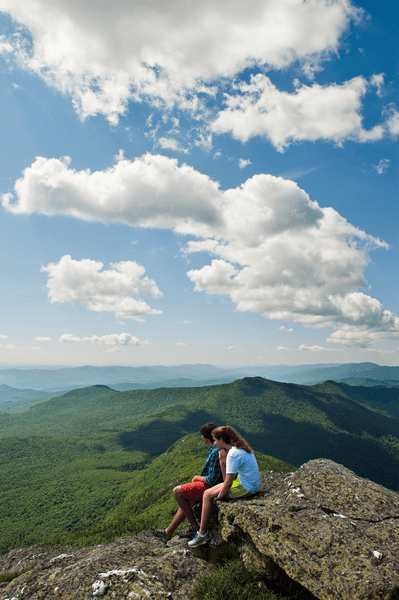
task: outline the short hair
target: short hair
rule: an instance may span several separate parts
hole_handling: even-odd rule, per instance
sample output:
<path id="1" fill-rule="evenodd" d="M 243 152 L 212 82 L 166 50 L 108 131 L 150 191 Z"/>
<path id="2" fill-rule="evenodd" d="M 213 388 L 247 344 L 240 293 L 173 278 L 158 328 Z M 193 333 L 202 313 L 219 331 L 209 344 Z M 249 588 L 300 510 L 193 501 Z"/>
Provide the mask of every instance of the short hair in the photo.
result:
<path id="1" fill-rule="evenodd" d="M 217 427 L 214 423 L 210 422 L 211 423 L 207 423 L 201 427 L 200 431 L 201 435 L 213 442 L 212 434 L 213 430 L 217 428 Z"/>

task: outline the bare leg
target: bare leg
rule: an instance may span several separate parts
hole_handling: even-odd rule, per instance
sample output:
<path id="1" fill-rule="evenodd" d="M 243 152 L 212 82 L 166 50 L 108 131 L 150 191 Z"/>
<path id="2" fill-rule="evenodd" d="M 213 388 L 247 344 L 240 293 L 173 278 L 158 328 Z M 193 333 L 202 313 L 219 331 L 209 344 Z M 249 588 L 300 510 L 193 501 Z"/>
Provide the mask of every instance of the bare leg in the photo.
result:
<path id="1" fill-rule="evenodd" d="M 181 486 L 174 487 L 173 494 L 175 499 L 179 506 L 179 509 L 171 523 L 166 529 L 167 533 L 172 535 L 177 526 L 184 521 L 185 518 L 187 518 L 191 526 L 198 530 L 199 526 L 197 521 L 194 515 L 190 504 L 182 497 Z"/>
<path id="2" fill-rule="evenodd" d="M 214 499 L 218 496 L 220 489 L 223 484 L 219 484 L 207 490 L 206 490 L 203 496 L 202 506 L 201 523 L 199 530 L 199 533 L 203 535 L 207 532 L 208 525 L 210 518 L 212 512 Z M 224 497 L 230 499 L 229 493 Z"/>
<path id="3" fill-rule="evenodd" d="M 170 535 L 173 535 L 173 533 L 178 526 L 186 519 L 185 515 L 181 509 L 179 508 L 172 521 L 170 525 L 166 528 L 166 532 Z"/>

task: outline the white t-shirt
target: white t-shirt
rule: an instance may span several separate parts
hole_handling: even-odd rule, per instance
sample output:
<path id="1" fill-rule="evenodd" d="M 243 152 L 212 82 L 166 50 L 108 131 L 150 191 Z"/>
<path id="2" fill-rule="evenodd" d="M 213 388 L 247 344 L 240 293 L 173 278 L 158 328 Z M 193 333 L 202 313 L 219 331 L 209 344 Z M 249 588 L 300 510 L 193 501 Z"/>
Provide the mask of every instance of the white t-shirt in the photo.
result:
<path id="1" fill-rule="evenodd" d="M 234 473 L 238 473 L 238 478 L 242 486 L 250 493 L 256 493 L 259 487 L 260 482 L 259 471 L 255 455 L 252 453 L 247 453 L 244 449 L 239 449 L 233 446 L 228 452 L 226 462 L 226 473 L 230 474 Z"/>

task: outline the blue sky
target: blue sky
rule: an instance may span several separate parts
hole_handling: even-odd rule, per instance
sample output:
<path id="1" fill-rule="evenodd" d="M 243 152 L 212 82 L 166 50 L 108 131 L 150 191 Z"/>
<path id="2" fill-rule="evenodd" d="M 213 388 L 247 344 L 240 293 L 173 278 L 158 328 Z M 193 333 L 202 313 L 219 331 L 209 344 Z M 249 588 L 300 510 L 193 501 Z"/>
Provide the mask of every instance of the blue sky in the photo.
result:
<path id="1" fill-rule="evenodd" d="M 0 0 L 0 196 L 1 275 L 0 365 L 159 364 L 208 363 L 212 364 L 362 362 L 397 365 L 399 344 L 398 271 L 398 22 L 383 3 L 336 0 L 279 0 L 146 2 L 53 0 Z"/>

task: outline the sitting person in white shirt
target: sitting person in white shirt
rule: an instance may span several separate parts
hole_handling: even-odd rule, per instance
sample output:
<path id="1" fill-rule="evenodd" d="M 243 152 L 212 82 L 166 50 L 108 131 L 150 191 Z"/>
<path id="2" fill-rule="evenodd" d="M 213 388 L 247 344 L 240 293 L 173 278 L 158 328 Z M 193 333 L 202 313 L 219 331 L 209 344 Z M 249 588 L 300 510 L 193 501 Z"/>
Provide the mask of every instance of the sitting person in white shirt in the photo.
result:
<path id="1" fill-rule="evenodd" d="M 206 543 L 210 538 L 207 529 L 212 510 L 214 500 L 224 499 L 226 500 L 249 497 L 256 493 L 260 484 L 259 470 L 256 459 L 248 443 L 230 426 L 223 426 L 213 430 L 212 435 L 219 452 L 221 463 L 224 478 L 224 482 L 217 485 L 205 491 L 203 498 L 200 529 L 192 540 L 188 543 L 189 547 L 196 547 Z M 224 467 L 223 455 L 226 454 L 226 462 Z"/>

